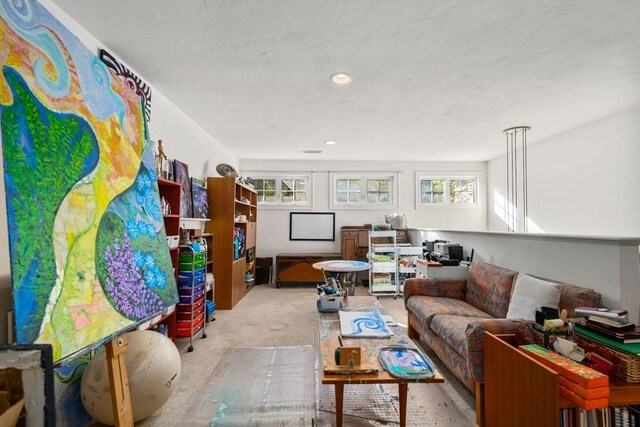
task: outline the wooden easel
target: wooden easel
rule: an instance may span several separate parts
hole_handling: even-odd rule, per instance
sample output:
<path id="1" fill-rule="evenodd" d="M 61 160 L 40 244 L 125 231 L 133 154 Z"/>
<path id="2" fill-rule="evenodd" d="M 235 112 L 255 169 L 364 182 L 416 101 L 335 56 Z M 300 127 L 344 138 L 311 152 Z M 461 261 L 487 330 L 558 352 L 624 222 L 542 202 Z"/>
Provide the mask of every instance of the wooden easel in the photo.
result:
<path id="1" fill-rule="evenodd" d="M 109 377 L 114 419 L 116 427 L 132 427 L 134 426 L 126 365 L 125 360 L 125 355 L 128 344 L 128 339 L 125 334 L 109 342 L 105 345 L 106 349 L 108 373 Z"/>

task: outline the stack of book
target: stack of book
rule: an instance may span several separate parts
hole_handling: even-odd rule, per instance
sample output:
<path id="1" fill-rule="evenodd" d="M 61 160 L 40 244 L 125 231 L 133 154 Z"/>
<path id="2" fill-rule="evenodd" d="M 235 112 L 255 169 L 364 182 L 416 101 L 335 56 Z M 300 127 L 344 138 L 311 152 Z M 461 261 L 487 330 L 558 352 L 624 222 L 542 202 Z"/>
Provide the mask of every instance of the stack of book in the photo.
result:
<path id="1" fill-rule="evenodd" d="M 518 347 L 530 356 L 559 374 L 559 391 L 560 395 L 580 407 L 585 409 L 604 408 L 608 406 L 609 394 L 609 380 L 608 376 L 585 366 L 573 360 L 538 345 L 525 345 Z"/>
<path id="2" fill-rule="evenodd" d="M 583 321 L 578 321 L 577 324 L 581 327 L 586 329 L 594 333 L 622 344 L 629 344 L 640 343 L 640 328 L 629 321 L 628 314 L 626 310 L 616 310 L 600 309 L 585 307 L 580 307 L 576 309 L 576 314 L 587 318 Z"/>

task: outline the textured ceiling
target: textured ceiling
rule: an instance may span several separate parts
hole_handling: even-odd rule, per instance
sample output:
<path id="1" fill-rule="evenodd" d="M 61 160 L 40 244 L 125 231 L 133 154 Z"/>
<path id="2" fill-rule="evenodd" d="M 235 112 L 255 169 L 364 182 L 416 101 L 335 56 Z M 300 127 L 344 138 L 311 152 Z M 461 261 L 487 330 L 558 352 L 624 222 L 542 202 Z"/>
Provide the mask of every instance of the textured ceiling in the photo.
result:
<path id="1" fill-rule="evenodd" d="M 640 1 L 456 1 L 254 0 L 232 1 L 196 0 L 54 0 L 60 7 L 241 159 L 488 160 L 504 153 L 503 128 L 519 125 L 532 126 L 528 141 L 534 142 L 640 104 Z M 344 70 L 355 77 L 350 85 L 339 87 L 329 81 L 330 74 Z M 338 140 L 337 146 L 324 145 L 326 139 Z M 301 150 L 319 150 L 323 154 L 304 154 Z"/>

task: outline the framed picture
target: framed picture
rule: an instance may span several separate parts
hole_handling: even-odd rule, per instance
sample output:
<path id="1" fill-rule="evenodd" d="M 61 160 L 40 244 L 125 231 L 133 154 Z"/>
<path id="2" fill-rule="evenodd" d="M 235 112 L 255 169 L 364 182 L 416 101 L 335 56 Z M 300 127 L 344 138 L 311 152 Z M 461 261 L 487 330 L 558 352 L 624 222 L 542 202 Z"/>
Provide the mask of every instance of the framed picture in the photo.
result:
<path id="1" fill-rule="evenodd" d="M 289 240 L 314 241 L 335 241 L 335 213 L 329 212 L 290 212 L 290 233 Z"/>
<path id="2" fill-rule="evenodd" d="M 193 217 L 201 219 L 209 219 L 209 213 L 208 196 L 204 181 L 196 178 L 191 178 L 191 192 L 193 212 Z"/>
<path id="3" fill-rule="evenodd" d="M 190 182 L 187 165 L 177 160 L 174 160 L 174 177 L 176 182 L 180 183 L 181 188 L 180 193 L 180 217 L 189 218 L 193 216 L 191 194 Z"/>

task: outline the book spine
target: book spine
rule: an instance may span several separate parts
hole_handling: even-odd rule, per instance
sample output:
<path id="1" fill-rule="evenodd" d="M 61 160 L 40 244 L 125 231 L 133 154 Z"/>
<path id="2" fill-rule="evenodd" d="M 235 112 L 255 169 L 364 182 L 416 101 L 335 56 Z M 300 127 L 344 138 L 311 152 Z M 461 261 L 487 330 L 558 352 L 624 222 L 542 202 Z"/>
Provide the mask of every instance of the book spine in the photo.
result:
<path id="1" fill-rule="evenodd" d="M 567 378 L 563 376 L 559 376 L 559 384 L 577 394 L 584 399 L 589 399 L 608 398 L 610 393 L 610 387 L 602 387 L 590 388 L 586 389 L 580 386 Z"/>
<path id="2" fill-rule="evenodd" d="M 615 318 L 619 319 L 628 316 L 628 312 L 624 310 L 616 311 L 598 311 L 597 309 L 581 308 L 579 307 L 575 309 L 575 314 L 583 316 L 591 316 L 589 315 L 600 316 L 610 318 Z"/>
<path id="3" fill-rule="evenodd" d="M 519 348 L 535 359 L 556 372 L 566 377 L 582 387 L 586 388 L 605 387 L 609 385 L 608 376 L 591 369 L 563 356 L 536 345 L 526 345 Z"/>
<path id="4" fill-rule="evenodd" d="M 580 396 L 572 391 L 560 385 L 559 390 L 560 395 L 564 397 L 568 400 L 575 404 L 584 409 L 589 409 L 604 408 L 609 406 L 608 403 L 609 402 L 608 398 L 585 399 Z"/>

